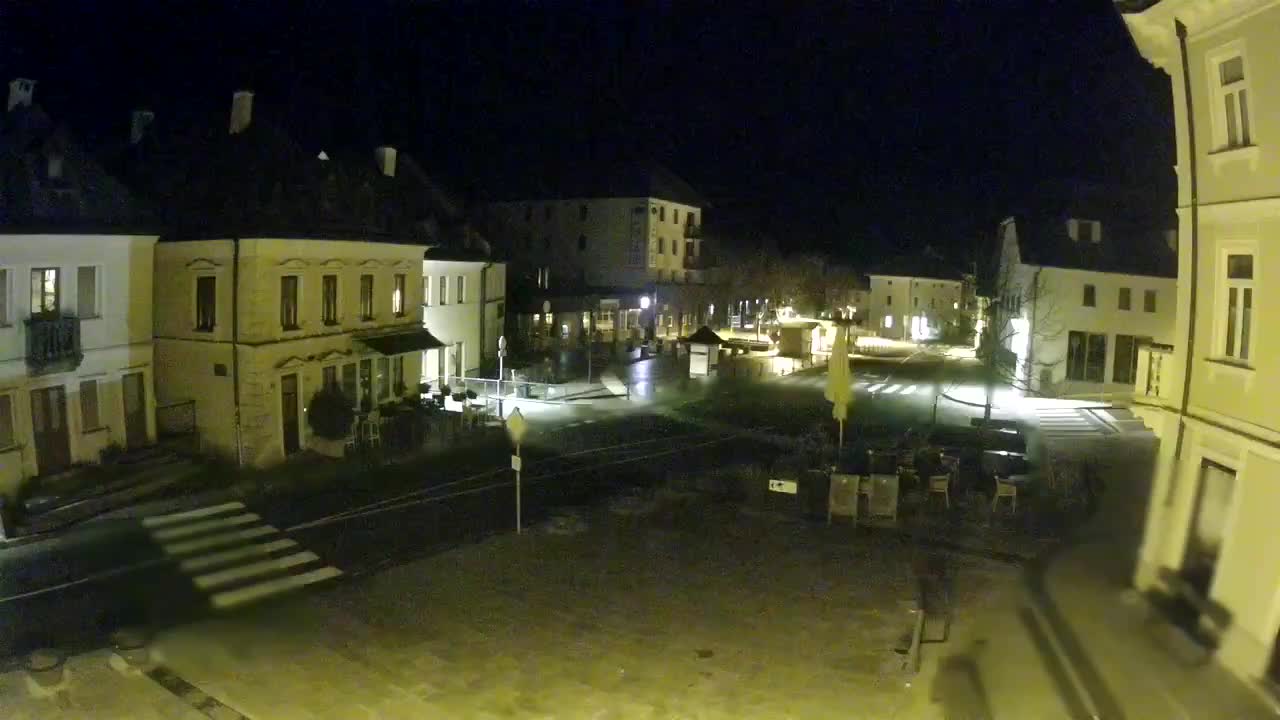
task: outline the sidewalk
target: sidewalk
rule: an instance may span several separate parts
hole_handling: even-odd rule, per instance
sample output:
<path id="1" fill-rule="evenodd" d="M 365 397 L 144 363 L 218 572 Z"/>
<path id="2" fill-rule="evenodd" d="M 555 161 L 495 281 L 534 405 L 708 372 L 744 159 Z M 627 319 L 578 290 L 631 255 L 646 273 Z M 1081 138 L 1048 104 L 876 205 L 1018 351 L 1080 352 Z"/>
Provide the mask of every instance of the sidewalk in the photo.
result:
<path id="1" fill-rule="evenodd" d="M 1130 588 L 1133 562 L 1142 527 L 1154 441 L 1146 432 L 1109 437 L 1104 469 L 1105 490 L 1100 511 L 1074 540 L 1027 565 L 1018 584 L 992 588 L 985 609 L 969 618 L 960 618 L 950 643 L 934 646 L 934 657 L 926 659 L 925 680 L 934 714 L 921 717 L 962 718 L 1102 718 L 1106 720 L 1144 720 L 1148 718 L 1273 718 L 1279 715 L 1259 694 L 1214 664 L 1193 664 L 1179 657 L 1171 627 L 1146 609 L 1145 601 Z"/>

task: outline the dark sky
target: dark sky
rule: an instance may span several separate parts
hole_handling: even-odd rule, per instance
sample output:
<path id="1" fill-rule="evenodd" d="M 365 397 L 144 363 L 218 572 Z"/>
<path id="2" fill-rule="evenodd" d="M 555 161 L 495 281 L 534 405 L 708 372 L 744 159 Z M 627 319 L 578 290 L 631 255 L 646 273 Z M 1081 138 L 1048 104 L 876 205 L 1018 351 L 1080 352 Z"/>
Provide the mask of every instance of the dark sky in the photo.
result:
<path id="1" fill-rule="evenodd" d="M 91 141 L 124 136 L 129 109 L 144 103 L 156 110 L 158 123 L 177 122 L 187 113 L 226 111 L 232 89 L 246 84 L 256 91 L 255 113 L 266 113 L 314 149 L 394 144 L 412 150 L 423 164 L 464 190 L 476 189 L 542 155 L 584 159 L 621 150 L 663 161 L 724 207 L 756 207 L 785 248 L 822 250 L 861 263 L 930 243 L 959 257 L 1036 179 L 1084 178 L 1169 188 L 1172 157 L 1168 80 L 1138 58 L 1108 0 L 982 0 L 862 2 L 466 3 L 241 1 L 140 3 L 136 2 L 0 2 L 0 58 L 6 78 L 22 74 L 38 79 L 37 98 Z"/>

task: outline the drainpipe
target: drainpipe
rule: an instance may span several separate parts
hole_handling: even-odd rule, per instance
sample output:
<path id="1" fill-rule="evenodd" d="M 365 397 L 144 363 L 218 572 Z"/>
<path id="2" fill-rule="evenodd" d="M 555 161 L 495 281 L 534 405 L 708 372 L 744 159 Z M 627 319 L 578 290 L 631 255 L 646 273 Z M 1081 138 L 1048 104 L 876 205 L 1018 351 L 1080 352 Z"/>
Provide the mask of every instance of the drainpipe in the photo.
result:
<path id="1" fill-rule="evenodd" d="M 1197 299 L 1199 202 L 1198 195 L 1198 161 L 1187 43 L 1187 27 L 1179 20 L 1175 19 L 1175 30 L 1179 42 L 1187 122 L 1189 155 L 1190 207 L 1191 220 L 1190 235 L 1189 312 L 1182 394 L 1180 405 L 1174 456 L 1175 464 L 1180 457 L 1184 438 L 1193 370 Z M 1175 483 L 1171 482 L 1165 500 L 1166 505 L 1172 502 Z"/>
<path id="2" fill-rule="evenodd" d="M 232 289 L 232 370 L 234 415 L 233 419 L 236 459 L 237 467 L 243 467 L 242 425 L 241 420 L 241 406 L 238 351 L 239 321 L 239 279 L 240 239 L 238 235 L 232 238 L 233 246 Z"/>
<path id="3" fill-rule="evenodd" d="M 1038 267 L 1033 278 L 1033 293 L 1031 307 L 1031 317 L 1028 325 L 1027 352 L 1027 376 L 1025 382 L 1027 389 L 1031 388 L 1033 379 L 1032 370 L 1034 366 L 1035 348 L 1035 333 L 1038 301 L 1039 295 L 1039 280 L 1044 267 Z M 1042 387 L 1036 390 L 1042 394 Z"/>
<path id="4" fill-rule="evenodd" d="M 486 336 L 485 331 L 487 308 L 487 277 L 488 271 L 492 264 L 491 262 L 487 262 L 482 266 L 480 276 L 479 300 L 480 306 L 479 313 L 479 354 L 480 366 L 483 366 L 486 355 Z"/>

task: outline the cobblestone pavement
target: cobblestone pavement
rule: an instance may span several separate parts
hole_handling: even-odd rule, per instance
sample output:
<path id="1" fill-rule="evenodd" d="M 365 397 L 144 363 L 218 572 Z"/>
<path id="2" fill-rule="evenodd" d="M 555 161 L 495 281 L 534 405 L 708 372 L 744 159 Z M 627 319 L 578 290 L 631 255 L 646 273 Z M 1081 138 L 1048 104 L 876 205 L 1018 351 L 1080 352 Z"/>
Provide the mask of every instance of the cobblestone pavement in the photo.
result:
<path id="1" fill-rule="evenodd" d="M 893 537 L 858 534 L 849 527 L 819 527 L 677 497 L 650 514 L 592 511 L 579 522 L 559 521 L 521 536 L 500 536 L 321 591 L 165 632 L 153 645 L 155 659 L 166 671 L 250 719 L 353 718 L 762 719 L 899 718 L 911 702 L 910 676 L 903 668 L 912 620 L 911 549 Z M 106 655 L 74 657 L 76 669 L 55 698 L 35 697 L 13 673 L 2 678 L 7 717 L 198 717 L 145 677 L 128 677 L 109 668 Z M 96 698 L 107 698 L 99 712 L 84 712 Z"/>

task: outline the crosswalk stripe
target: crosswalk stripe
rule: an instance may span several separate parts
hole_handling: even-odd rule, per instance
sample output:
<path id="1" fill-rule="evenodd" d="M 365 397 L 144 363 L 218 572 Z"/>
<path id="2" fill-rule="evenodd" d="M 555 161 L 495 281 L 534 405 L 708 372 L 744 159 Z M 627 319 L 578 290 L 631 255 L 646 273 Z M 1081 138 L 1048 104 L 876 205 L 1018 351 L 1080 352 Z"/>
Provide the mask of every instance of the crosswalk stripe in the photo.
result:
<path id="1" fill-rule="evenodd" d="M 891 386 L 886 388 L 881 391 L 882 394 L 893 394 L 898 392 L 904 385 L 898 384 L 894 384 Z"/>
<path id="2" fill-rule="evenodd" d="M 267 555 L 277 551 L 297 546 L 296 541 L 288 538 L 282 538 L 266 543 L 249 545 L 235 549 L 217 552 L 181 561 L 179 565 L 183 571 L 192 572 L 256 556 Z"/>
<path id="3" fill-rule="evenodd" d="M 885 386 L 880 383 L 871 386 L 867 388 L 869 392 L 873 393 L 877 392 L 881 388 Z"/>
<path id="4" fill-rule="evenodd" d="M 274 558 L 197 576 L 193 580 L 196 586 L 202 589 L 210 589 L 240 581 L 249 579 L 313 562 L 319 559 L 315 553 L 308 551 L 303 551 L 279 558 Z"/>
<path id="5" fill-rule="evenodd" d="M 244 513 L 238 515 L 157 530 L 152 533 L 152 537 L 158 541 L 163 542 L 202 533 L 211 530 L 239 525 L 246 525 L 260 520 L 259 515 L 252 513 Z"/>
<path id="6" fill-rule="evenodd" d="M 903 395 L 914 395 L 917 389 L 917 385 L 910 385 L 900 393 Z"/>
<path id="7" fill-rule="evenodd" d="M 181 555 L 220 547 L 255 538 L 278 533 L 274 527 L 264 525 L 258 527 L 250 528 L 197 539 L 174 543 L 163 544 L 162 547 L 168 555 Z"/>
<path id="8" fill-rule="evenodd" d="M 144 517 L 141 522 L 143 526 L 148 528 L 164 526 L 179 522 L 201 518 L 236 510 L 241 510 L 245 507 L 242 502 L 234 501 L 217 505 L 164 515 Z"/>
<path id="9" fill-rule="evenodd" d="M 341 571 L 331 566 L 326 566 L 306 573 L 281 577 L 233 590 L 221 592 L 212 596 L 211 603 L 216 609 L 226 609 L 288 591 L 292 589 L 340 576 Z"/>

